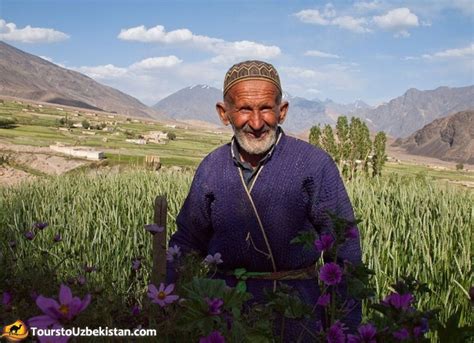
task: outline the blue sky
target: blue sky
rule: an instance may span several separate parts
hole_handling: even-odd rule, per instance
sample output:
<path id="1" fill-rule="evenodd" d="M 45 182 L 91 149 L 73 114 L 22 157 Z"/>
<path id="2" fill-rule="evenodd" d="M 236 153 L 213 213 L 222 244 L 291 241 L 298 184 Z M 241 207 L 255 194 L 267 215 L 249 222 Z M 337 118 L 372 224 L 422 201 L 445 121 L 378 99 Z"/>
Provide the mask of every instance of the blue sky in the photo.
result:
<path id="1" fill-rule="evenodd" d="M 474 84 L 474 2 L 469 0 L 399 1 L 368 0 L 364 1 L 197 1 L 42 1 L 0 0 L 0 39 L 20 49 L 42 57 L 64 67 L 81 72 L 104 84 L 109 85 L 136 97 L 149 105 L 182 88 L 195 84 L 207 84 L 221 89 L 225 72 L 233 63 L 247 59 L 262 59 L 274 64 L 280 73 L 284 90 L 292 95 L 323 100 L 329 98 L 340 103 L 349 103 L 361 98 L 373 106 L 401 95 L 408 89 L 413 87 L 424 90 L 445 86 L 457 87 Z"/>

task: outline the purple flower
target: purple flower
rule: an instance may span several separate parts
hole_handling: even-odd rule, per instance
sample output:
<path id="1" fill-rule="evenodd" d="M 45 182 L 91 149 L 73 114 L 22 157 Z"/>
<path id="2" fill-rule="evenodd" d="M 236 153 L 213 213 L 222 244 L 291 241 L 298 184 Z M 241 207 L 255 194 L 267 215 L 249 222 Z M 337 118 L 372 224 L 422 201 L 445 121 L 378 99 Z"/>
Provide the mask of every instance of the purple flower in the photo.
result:
<path id="1" fill-rule="evenodd" d="M 405 328 L 403 328 L 393 333 L 393 336 L 399 341 L 401 341 L 409 339 L 409 335 L 410 337 L 408 330 Z"/>
<path id="2" fill-rule="evenodd" d="M 376 328 L 371 324 L 366 324 L 364 325 L 360 325 L 358 329 L 358 335 L 348 335 L 348 343 L 376 343 Z"/>
<path id="3" fill-rule="evenodd" d="M 319 277 L 321 281 L 322 281 L 327 285 L 336 285 L 340 283 L 341 282 L 343 273 L 341 269 L 337 263 L 331 262 L 332 263 L 327 263 L 322 266 L 319 273 Z"/>
<path id="4" fill-rule="evenodd" d="M 317 301 L 317 305 L 324 307 L 328 306 L 330 302 L 331 297 L 330 293 L 327 293 L 319 296 Z"/>
<path id="5" fill-rule="evenodd" d="M 35 237 L 35 233 L 33 231 L 29 231 L 25 233 L 25 237 L 29 240 L 33 240 Z"/>
<path id="6" fill-rule="evenodd" d="M 45 229 L 48 225 L 48 223 L 46 222 L 36 222 L 33 224 L 33 228 L 40 230 L 41 230 Z"/>
<path id="7" fill-rule="evenodd" d="M 61 322 L 70 322 L 81 312 L 87 308 L 91 300 L 90 294 L 86 295 L 82 301 L 79 297 L 73 297 L 72 293 L 70 288 L 63 284 L 60 286 L 59 299 L 59 303 L 54 299 L 45 297 L 41 295 L 37 297 L 36 302 L 37 306 L 43 311 L 44 315 L 37 316 L 29 319 L 28 324 L 31 328 L 31 326 L 44 329 L 55 324 L 60 325 Z"/>
<path id="8" fill-rule="evenodd" d="M 141 309 L 138 305 L 134 305 L 131 310 L 131 314 L 134 316 L 138 316 L 140 314 L 141 310 Z"/>
<path id="9" fill-rule="evenodd" d="M 62 237 L 58 232 L 54 237 L 53 239 L 55 243 L 62 241 Z"/>
<path id="10" fill-rule="evenodd" d="M 225 343 L 225 339 L 221 334 L 219 331 L 213 331 L 206 337 L 202 337 L 199 342 L 200 343 Z"/>
<path id="11" fill-rule="evenodd" d="M 76 278 L 78 279 L 76 279 L 78 284 L 82 286 L 83 285 L 86 283 L 86 277 L 82 275 L 81 275 Z"/>
<path id="12" fill-rule="evenodd" d="M 174 247 L 169 247 L 166 253 L 166 257 L 167 261 L 172 262 L 173 262 L 175 258 L 179 258 L 181 255 L 180 247 L 176 245 L 172 246 Z"/>
<path id="13" fill-rule="evenodd" d="M 401 295 L 397 293 L 392 293 L 386 297 L 382 302 L 383 305 L 387 306 L 391 306 L 397 309 L 407 310 L 410 306 L 413 300 L 414 300 L 412 294 L 408 293 L 403 295 Z"/>
<path id="14" fill-rule="evenodd" d="M 429 331 L 429 324 L 427 319 L 425 318 L 421 318 L 421 323 L 413 328 L 413 336 L 416 338 L 418 338 L 422 336 L 427 332 Z"/>
<path id="15" fill-rule="evenodd" d="M 13 241 L 9 241 L 8 244 L 10 248 L 15 248 L 16 246 L 16 241 L 12 240 Z"/>
<path id="16" fill-rule="evenodd" d="M 218 252 L 213 255 L 208 254 L 204 260 L 204 264 L 205 263 L 209 265 L 216 265 L 224 262 L 223 261 L 221 258 L 221 254 Z"/>
<path id="17" fill-rule="evenodd" d="M 324 234 L 314 241 L 315 249 L 319 252 L 327 251 L 331 249 L 335 240 L 331 234 Z"/>
<path id="18" fill-rule="evenodd" d="M 170 294 L 173 292 L 175 285 L 170 283 L 165 289 L 164 283 L 161 283 L 158 290 L 155 285 L 151 284 L 148 285 L 148 291 L 147 296 L 151 299 L 153 303 L 156 303 L 162 307 L 164 307 L 174 302 L 179 299 L 179 296 Z"/>
<path id="19" fill-rule="evenodd" d="M 2 306 L 7 307 L 9 307 L 11 305 L 12 295 L 10 292 L 6 291 L 4 291 L 2 297 Z"/>
<path id="20" fill-rule="evenodd" d="M 140 259 L 136 259 L 132 260 L 132 269 L 135 271 L 137 271 L 141 269 L 141 263 Z"/>
<path id="21" fill-rule="evenodd" d="M 164 231 L 164 227 L 158 225 L 153 223 L 154 224 L 149 224 L 145 225 L 145 230 L 146 230 L 152 234 L 155 235 L 157 233 L 163 232 Z"/>
<path id="22" fill-rule="evenodd" d="M 346 231 L 345 236 L 348 239 L 357 239 L 359 236 L 359 232 L 357 228 L 357 227 L 353 226 L 355 227 L 351 227 Z"/>
<path id="23" fill-rule="evenodd" d="M 328 330 L 326 334 L 327 342 L 330 343 L 345 343 L 346 338 L 344 333 L 342 324 L 338 321 L 336 321 Z"/>
<path id="24" fill-rule="evenodd" d="M 206 301 L 208 305 L 209 313 L 211 315 L 218 315 L 222 313 L 221 308 L 223 304 L 224 303 L 222 299 L 218 298 L 214 298 L 210 299 L 209 298 L 205 298 Z"/>

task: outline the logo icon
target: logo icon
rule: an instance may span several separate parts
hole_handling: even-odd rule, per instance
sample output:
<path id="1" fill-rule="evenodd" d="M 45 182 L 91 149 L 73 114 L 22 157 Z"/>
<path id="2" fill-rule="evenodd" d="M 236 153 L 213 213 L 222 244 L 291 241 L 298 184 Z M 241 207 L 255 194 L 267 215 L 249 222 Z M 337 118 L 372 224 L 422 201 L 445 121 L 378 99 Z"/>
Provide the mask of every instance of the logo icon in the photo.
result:
<path id="1" fill-rule="evenodd" d="M 2 331 L 2 336 L 1 334 L 0 338 L 6 338 L 7 341 L 12 342 L 19 342 L 27 338 L 28 334 L 28 329 L 24 322 L 20 321 L 22 320 L 18 320 L 12 324 L 5 326 Z"/>

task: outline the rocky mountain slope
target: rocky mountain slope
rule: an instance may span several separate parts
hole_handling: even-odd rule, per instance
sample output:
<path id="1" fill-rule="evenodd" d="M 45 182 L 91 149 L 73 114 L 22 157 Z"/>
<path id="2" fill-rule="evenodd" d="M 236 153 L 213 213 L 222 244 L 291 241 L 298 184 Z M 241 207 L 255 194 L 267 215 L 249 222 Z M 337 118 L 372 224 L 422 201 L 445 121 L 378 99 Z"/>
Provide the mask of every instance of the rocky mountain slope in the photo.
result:
<path id="1" fill-rule="evenodd" d="M 436 119 L 405 139 L 399 139 L 393 144 L 405 148 L 408 153 L 438 158 L 443 160 L 474 164 L 474 110 L 459 112 L 444 118 Z"/>
<path id="2" fill-rule="evenodd" d="M 103 85 L 84 75 L 74 71 L 66 69 L 0 41 L 0 95 L 12 96 L 36 101 L 40 101 L 72 106 L 118 113 L 131 116 L 162 118 L 161 114 L 145 105 L 135 98 L 108 86 Z"/>

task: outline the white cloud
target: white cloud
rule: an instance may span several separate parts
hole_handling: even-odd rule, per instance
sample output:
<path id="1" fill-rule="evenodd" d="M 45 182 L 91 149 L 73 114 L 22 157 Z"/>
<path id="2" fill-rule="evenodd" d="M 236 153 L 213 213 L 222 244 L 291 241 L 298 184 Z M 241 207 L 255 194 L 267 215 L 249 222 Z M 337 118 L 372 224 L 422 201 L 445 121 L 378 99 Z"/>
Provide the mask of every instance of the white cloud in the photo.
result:
<path id="1" fill-rule="evenodd" d="M 366 28 L 365 26 L 367 23 L 366 19 L 362 18 L 355 18 L 351 16 L 342 16 L 332 20 L 332 24 L 351 31 L 359 33 L 370 32 L 370 29 Z"/>
<path id="2" fill-rule="evenodd" d="M 158 57 L 148 58 L 141 61 L 135 63 L 130 66 L 130 69 L 150 69 L 165 68 L 169 68 L 181 63 L 183 61 L 177 57 L 173 55 L 169 55 L 171 56 L 162 57 Z"/>
<path id="3" fill-rule="evenodd" d="M 307 56 L 317 57 L 326 58 L 332 58 L 339 59 L 340 57 L 340 56 L 333 54 L 328 53 L 316 50 L 308 50 L 310 51 L 306 51 L 304 55 Z"/>
<path id="4" fill-rule="evenodd" d="M 266 45 L 246 40 L 230 42 L 217 38 L 193 34 L 189 29 L 180 29 L 167 32 L 162 24 L 148 29 L 144 25 L 127 29 L 122 29 L 118 36 L 119 39 L 130 41 L 135 41 L 151 43 L 176 44 L 189 44 L 198 48 L 217 54 L 213 59 L 213 62 L 230 62 L 244 58 L 252 58 L 271 59 L 281 54 L 280 47 Z"/>
<path id="5" fill-rule="evenodd" d="M 295 14 L 295 16 L 301 21 L 305 23 L 320 25 L 328 25 L 330 24 L 330 20 L 326 19 L 318 10 L 303 10 Z"/>
<path id="6" fill-rule="evenodd" d="M 0 40 L 12 41 L 16 41 L 24 43 L 50 43 L 57 42 L 65 40 L 70 37 L 65 33 L 48 28 L 39 28 L 28 26 L 20 29 L 13 23 L 8 23 L 4 20 L 0 18 Z"/>
<path id="7" fill-rule="evenodd" d="M 364 18 L 356 18 L 347 15 L 336 17 L 336 12 L 331 4 L 329 8 L 327 4 L 324 12 L 314 9 L 309 9 L 303 10 L 294 14 L 299 20 L 305 23 L 317 25 L 328 26 L 330 25 L 335 26 L 355 32 L 359 33 L 370 32 L 370 31 L 366 26 L 368 21 Z"/>
<path id="8" fill-rule="evenodd" d="M 442 59 L 459 58 L 467 58 L 474 57 L 474 43 L 472 43 L 468 46 L 463 48 L 451 49 L 449 49 L 442 51 L 437 52 L 433 54 L 426 54 L 422 55 L 422 58 L 429 59 L 438 58 Z"/>
<path id="9" fill-rule="evenodd" d="M 356 2 L 354 5 L 355 8 L 359 10 L 366 11 L 371 11 L 380 8 L 381 4 L 378 0 L 370 2 L 366 1 L 364 1 Z"/>
<path id="10" fill-rule="evenodd" d="M 407 8 L 399 8 L 388 11 L 385 15 L 379 16 L 374 16 L 373 21 L 377 26 L 385 30 L 396 31 L 395 36 L 398 37 L 408 37 L 409 35 L 407 29 L 419 26 L 418 17 Z"/>
<path id="11" fill-rule="evenodd" d="M 85 74 L 92 78 L 99 80 L 117 78 L 125 76 L 127 73 L 127 68 L 117 67 L 111 64 L 102 65 L 90 67 L 88 66 L 76 67 L 78 68 L 74 67 L 68 68 Z"/>

